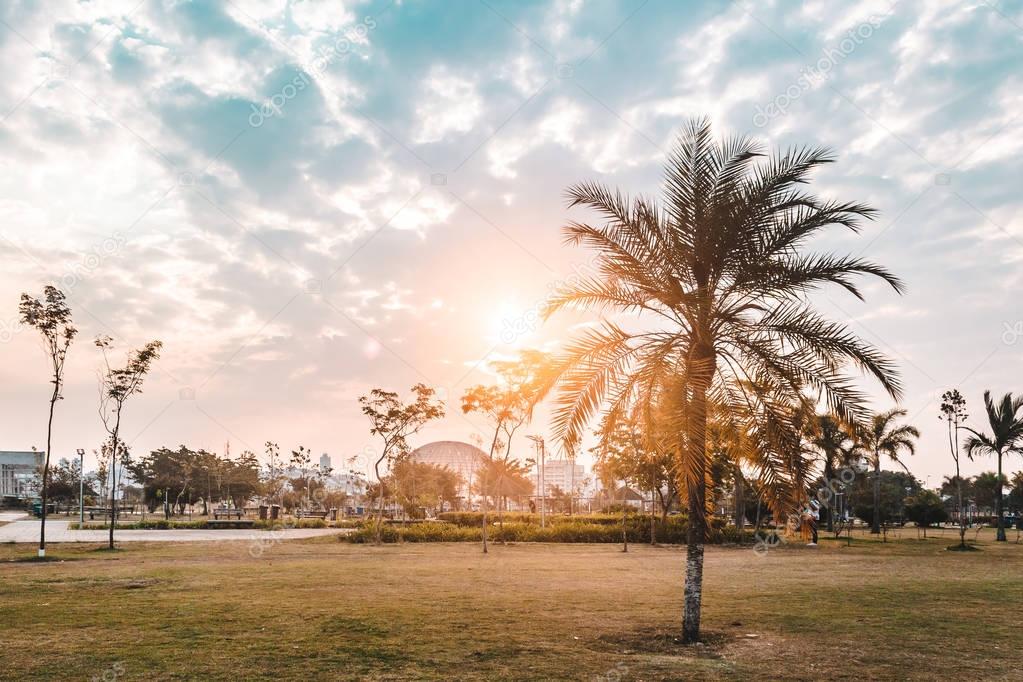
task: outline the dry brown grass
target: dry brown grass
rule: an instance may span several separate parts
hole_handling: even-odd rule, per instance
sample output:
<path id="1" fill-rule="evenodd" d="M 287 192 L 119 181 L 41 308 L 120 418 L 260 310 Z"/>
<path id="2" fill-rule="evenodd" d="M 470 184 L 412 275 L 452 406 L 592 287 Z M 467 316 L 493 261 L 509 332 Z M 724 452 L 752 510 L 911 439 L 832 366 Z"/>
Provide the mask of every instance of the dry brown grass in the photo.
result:
<path id="1" fill-rule="evenodd" d="M 0 547 L 1 669 L 5 678 L 80 678 L 124 671 L 122 679 L 256 679 L 643 679 L 1011 679 L 1018 674 L 1019 605 L 1023 599 L 1023 544 L 995 545 L 986 532 L 979 552 L 960 554 L 943 551 L 954 535 L 922 541 L 911 530 L 886 546 L 859 536 L 850 548 L 828 540 L 819 550 L 789 545 L 759 556 L 749 548 L 709 548 L 705 595 L 705 646 L 684 648 L 674 641 L 681 606 L 682 549 L 633 546 L 627 555 L 612 545 L 495 545 L 488 557 L 469 544 L 355 546 L 328 539 L 280 543 L 253 559 L 246 543 L 128 545 L 114 554 L 79 545 L 50 547 L 58 562 L 11 561 L 33 555 L 27 545 Z"/>

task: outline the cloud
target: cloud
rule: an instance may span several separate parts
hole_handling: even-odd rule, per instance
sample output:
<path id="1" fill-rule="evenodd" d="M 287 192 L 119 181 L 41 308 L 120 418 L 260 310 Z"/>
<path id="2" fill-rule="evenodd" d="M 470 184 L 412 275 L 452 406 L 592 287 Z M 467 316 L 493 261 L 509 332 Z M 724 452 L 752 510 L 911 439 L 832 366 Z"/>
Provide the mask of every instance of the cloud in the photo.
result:
<path id="1" fill-rule="evenodd" d="M 720 132 L 748 132 L 773 149 L 796 145 L 831 145 L 840 161 L 817 175 L 813 189 L 830 198 L 868 201 L 882 212 L 859 236 L 838 231 L 813 244 L 822 251 L 861 252 L 905 276 L 910 292 L 898 302 L 878 287 L 866 305 L 839 303 L 893 348 L 911 348 L 914 364 L 943 367 L 969 390 L 981 389 L 978 352 L 997 341 L 1016 304 L 1023 234 L 1015 164 L 1023 145 L 1018 68 L 1023 52 L 1011 8 L 978 3 L 808 2 L 794 10 L 782 3 L 639 3 L 613 0 L 501 3 L 501 17 L 482 4 L 367 1 L 206 3 L 146 2 L 134 7 L 66 1 L 48 5 L 5 3 L 0 16 L 18 32 L 0 31 L 0 59 L 15 66 L 0 83 L 0 249 L 6 264 L 0 279 L 1 323 L 13 314 L 19 293 L 68 276 L 82 336 L 111 332 L 127 345 L 161 337 L 168 349 L 136 415 L 154 425 L 137 439 L 139 449 L 194 439 L 198 442 L 289 440 L 336 450 L 361 447 L 366 427 L 352 401 L 371 387 L 406 388 L 418 380 L 445 387 L 451 395 L 482 377 L 469 371 L 493 349 L 494 313 L 506 299 L 531 303 L 587 253 L 561 246 L 559 228 L 568 218 L 560 191 L 573 182 L 590 179 L 657 196 L 663 156 L 680 124 L 691 115 L 709 114 Z M 24 407 L 38 377 L 23 370 L 34 350 L 24 336 L 11 345 L 2 403 L 11 417 L 10 447 L 38 444 L 39 416 Z M 755 123 L 757 108 L 777 101 L 827 52 L 873 15 L 885 15 L 879 27 L 763 125 Z M 95 440 L 93 358 L 82 344 L 67 402 L 69 430 Z M 536 330 L 529 343 L 554 347 L 587 318 L 568 316 Z M 456 416 L 423 435 L 465 438 L 471 427 Z M 926 377 L 909 378 L 912 395 L 930 394 Z M 196 388 L 196 402 L 179 401 L 181 387 Z"/>
<path id="2" fill-rule="evenodd" d="M 421 144 L 437 142 L 443 140 L 453 133 L 466 133 L 472 130 L 483 112 L 483 103 L 473 81 L 449 72 L 447 67 L 434 67 L 421 86 L 421 92 L 416 110 L 419 125 L 413 141 Z"/>

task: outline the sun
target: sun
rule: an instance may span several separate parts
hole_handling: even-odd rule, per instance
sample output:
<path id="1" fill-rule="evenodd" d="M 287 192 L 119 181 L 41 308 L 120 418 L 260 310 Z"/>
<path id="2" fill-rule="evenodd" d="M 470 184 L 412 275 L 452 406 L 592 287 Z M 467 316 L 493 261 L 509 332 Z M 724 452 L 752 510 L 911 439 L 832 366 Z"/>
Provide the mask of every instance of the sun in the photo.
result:
<path id="1" fill-rule="evenodd" d="M 540 320 L 537 306 L 531 306 L 514 297 L 505 297 L 485 313 L 487 321 L 487 337 L 489 341 L 501 346 L 517 348 L 527 341 L 534 337 L 539 326 Z"/>

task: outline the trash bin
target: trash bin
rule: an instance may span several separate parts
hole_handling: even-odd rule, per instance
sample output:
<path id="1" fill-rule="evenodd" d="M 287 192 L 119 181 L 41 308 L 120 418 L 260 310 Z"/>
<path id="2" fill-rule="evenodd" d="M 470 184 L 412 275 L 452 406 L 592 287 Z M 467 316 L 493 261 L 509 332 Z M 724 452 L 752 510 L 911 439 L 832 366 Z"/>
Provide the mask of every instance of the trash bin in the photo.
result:
<path id="1" fill-rule="evenodd" d="M 270 516 L 271 520 L 277 520 L 280 516 L 280 505 L 271 505 L 270 510 Z"/>
<path id="2" fill-rule="evenodd" d="M 265 521 L 268 515 L 268 507 L 265 505 L 259 505 L 258 510 L 258 515 L 259 519 Z"/>

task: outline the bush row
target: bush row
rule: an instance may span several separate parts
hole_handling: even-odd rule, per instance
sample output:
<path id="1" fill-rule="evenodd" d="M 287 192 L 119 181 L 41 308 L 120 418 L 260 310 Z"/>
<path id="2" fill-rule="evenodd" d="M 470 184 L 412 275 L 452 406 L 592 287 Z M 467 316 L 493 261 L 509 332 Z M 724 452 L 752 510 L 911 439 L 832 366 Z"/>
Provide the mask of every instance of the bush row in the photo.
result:
<path id="1" fill-rule="evenodd" d="M 176 521 L 161 519 L 154 519 L 150 520 L 126 522 L 118 522 L 114 528 L 121 530 L 153 530 L 176 529 L 201 529 L 206 528 L 206 520 Z M 104 530 L 109 528 L 109 523 L 103 522 L 88 522 L 81 524 L 76 522 L 69 524 L 69 529 L 96 530 Z"/>
<path id="2" fill-rule="evenodd" d="M 553 523 L 543 528 L 532 523 L 514 522 L 505 522 L 503 529 L 497 526 L 488 529 L 488 540 L 498 542 L 603 543 L 617 543 L 622 541 L 622 530 L 619 519 L 619 526 L 583 521 Z M 380 534 L 384 542 L 479 542 L 483 539 L 480 526 L 468 526 L 445 522 L 425 522 L 405 527 L 384 525 Z M 655 529 L 656 541 L 661 544 L 685 544 L 686 526 L 684 519 L 669 519 L 666 524 L 658 524 Z M 648 518 L 629 518 L 626 528 L 629 542 L 638 543 L 649 542 L 650 534 Z M 374 523 L 368 522 L 355 532 L 341 537 L 342 541 L 357 543 L 373 542 L 375 535 Z M 740 541 L 740 531 L 734 527 L 716 528 L 712 533 L 712 543 L 736 543 Z"/>
<path id="3" fill-rule="evenodd" d="M 360 522 L 352 520 L 340 520 L 336 522 L 328 522 L 322 519 L 290 519 L 282 521 L 255 520 L 252 527 L 257 529 L 270 530 L 297 528 L 355 528 L 361 526 Z M 207 519 L 189 520 L 148 519 L 144 521 L 118 522 L 115 528 L 121 530 L 159 530 L 182 529 L 207 529 Z M 110 528 L 108 523 L 99 522 L 80 524 L 76 522 L 69 524 L 69 529 L 96 530 L 104 530 Z"/>
<path id="4" fill-rule="evenodd" d="M 620 526 L 622 519 L 621 514 L 611 514 L 596 513 L 571 515 L 563 514 L 547 514 L 545 523 L 550 525 L 583 521 L 594 524 L 603 525 Z M 437 515 L 438 520 L 461 526 L 480 526 L 482 522 L 483 512 L 445 512 Z M 539 525 L 541 521 L 540 513 L 504 512 L 502 520 L 506 523 L 524 523 Z M 497 524 L 501 516 L 495 510 L 487 513 L 488 522 Z M 644 518 L 648 524 L 650 517 L 631 512 L 630 518 Z M 673 519 L 685 517 L 669 517 L 669 522 Z"/>

